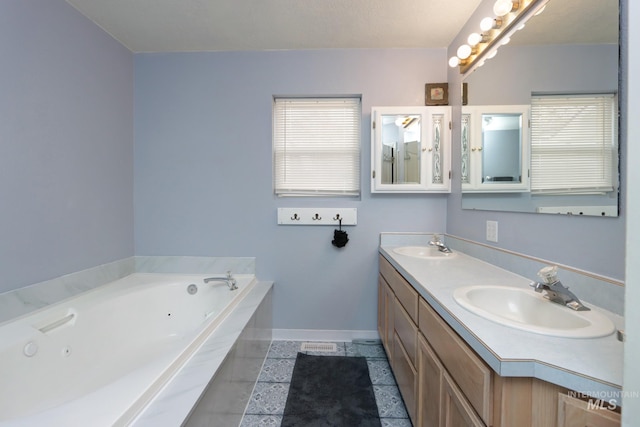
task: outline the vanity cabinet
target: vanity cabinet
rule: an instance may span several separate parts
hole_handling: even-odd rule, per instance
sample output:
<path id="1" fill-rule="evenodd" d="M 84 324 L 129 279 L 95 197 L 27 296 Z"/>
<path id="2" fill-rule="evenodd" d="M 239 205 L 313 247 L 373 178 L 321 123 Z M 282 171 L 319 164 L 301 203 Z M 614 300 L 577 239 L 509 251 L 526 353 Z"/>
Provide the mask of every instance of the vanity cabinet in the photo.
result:
<path id="1" fill-rule="evenodd" d="M 572 397 L 567 389 L 535 378 L 519 377 L 501 377 L 488 366 L 394 267 L 384 257 L 379 256 L 378 329 L 393 372 L 411 420 L 415 427 L 527 427 L 572 427 L 576 426 L 611 427 L 620 427 L 620 415 L 605 408 L 592 409 L 586 402 Z"/>
<path id="2" fill-rule="evenodd" d="M 590 408 L 587 402 L 564 394 L 558 394 L 559 401 L 558 412 L 558 427 L 617 427 L 621 425 L 621 418 L 620 414 L 599 407 L 595 408 Z"/>
<path id="3" fill-rule="evenodd" d="M 420 193 L 424 192 L 445 193 L 450 192 L 451 157 L 451 107 L 372 107 L 371 116 L 371 193 Z"/>
<path id="4" fill-rule="evenodd" d="M 380 260 L 379 295 L 382 299 L 379 305 L 384 305 L 386 316 L 383 322 L 378 321 L 383 344 L 386 351 L 400 391 L 403 397 L 406 409 L 413 424 L 417 426 L 417 398 L 418 376 L 417 372 L 418 346 L 418 294 L 408 282 L 381 256 Z"/>
<path id="5" fill-rule="evenodd" d="M 463 192 L 493 193 L 502 192 L 530 192 L 530 124 L 529 115 L 530 107 L 526 105 L 486 105 L 484 106 L 466 106 L 462 108 L 461 125 L 461 179 Z"/>

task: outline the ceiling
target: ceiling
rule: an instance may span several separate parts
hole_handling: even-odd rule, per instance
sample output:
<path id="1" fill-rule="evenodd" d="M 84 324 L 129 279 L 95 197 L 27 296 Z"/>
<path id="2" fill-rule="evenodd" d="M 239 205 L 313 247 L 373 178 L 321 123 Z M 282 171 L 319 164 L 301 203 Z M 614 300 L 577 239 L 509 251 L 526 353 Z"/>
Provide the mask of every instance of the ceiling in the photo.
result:
<path id="1" fill-rule="evenodd" d="M 223 0 L 66 0 L 71 5 L 98 25 L 133 52 L 218 51 L 242 50 L 321 49 L 350 48 L 447 48 L 481 0 Z"/>
<path id="2" fill-rule="evenodd" d="M 447 48 L 482 0 L 134 0 L 65 0 L 133 52 L 219 51 L 366 48 Z M 545 11 L 527 24 L 527 31 L 517 33 L 516 44 L 575 43 L 616 43 L 618 34 L 618 0 L 554 0 L 549 2 Z"/>

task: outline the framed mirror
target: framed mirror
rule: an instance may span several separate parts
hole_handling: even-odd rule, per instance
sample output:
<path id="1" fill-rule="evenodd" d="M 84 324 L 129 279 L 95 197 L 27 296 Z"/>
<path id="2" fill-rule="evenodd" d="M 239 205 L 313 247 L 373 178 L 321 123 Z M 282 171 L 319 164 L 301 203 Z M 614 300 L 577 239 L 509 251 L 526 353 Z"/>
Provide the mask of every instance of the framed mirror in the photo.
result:
<path id="1" fill-rule="evenodd" d="M 530 19 L 524 28 L 513 35 L 509 43 L 500 47 L 496 56 L 465 78 L 467 86 L 468 107 L 463 107 L 463 122 L 465 108 L 479 108 L 483 106 L 525 105 L 562 98 L 568 103 L 588 97 L 613 97 L 613 110 L 599 113 L 612 132 L 595 164 L 578 152 L 581 144 L 569 142 L 597 132 L 587 129 L 593 121 L 593 116 L 567 122 L 560 119 L 564 113 L 540 117 L 538 104 L 531 112 L 531 120 L 523 131 L 530 135 L 531 190 L 510 193 L 467 191 L 463 180 L 462 209 L 601 216 L 617 216 L 619 187 L 618 164 L 617 106 L 619 51 L 619 0 L 549 0 L 543 13 Z M 609 174 L 608 182 L 600 185 L 583 184 L 589 178 L 581 175 L 563 177 L 567 182 L 578 183 L 564 186 L 545 187 L 539 183 L 556 171 L 569 171 L 568 162 L 590 175 Z M 562 157 L 541 157 L 537 154 L 548 140 L 553 141 L 558 152 L 568 149 L 575 151 Z M 585 132 L 581 136 L 567 135 L 565 130 L 571 127 Z M 541 137 L 540 128 L 544 117 L 549 125 Z"/>
<path id="2" fill-rule="evenodd" d="M 371 193 L 393 193 L 450 192 L 450 160 L 451 138 L 450 125 L 451 107 L 385 106 L 372 108 L 371 159 Z"/>

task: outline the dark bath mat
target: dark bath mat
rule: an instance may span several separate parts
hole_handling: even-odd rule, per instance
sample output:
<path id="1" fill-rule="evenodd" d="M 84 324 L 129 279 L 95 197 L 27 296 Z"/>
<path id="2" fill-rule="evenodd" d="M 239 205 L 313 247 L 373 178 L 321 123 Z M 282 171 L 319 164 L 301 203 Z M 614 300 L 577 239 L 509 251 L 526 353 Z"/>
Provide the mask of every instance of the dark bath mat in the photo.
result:
<path id="1" fill-rule="evenodd" d="M 381 427 L 380 419 L 365 357 L 322 356 L 314 356 L 298 353 L 283 416 L 281 427 Z"/>

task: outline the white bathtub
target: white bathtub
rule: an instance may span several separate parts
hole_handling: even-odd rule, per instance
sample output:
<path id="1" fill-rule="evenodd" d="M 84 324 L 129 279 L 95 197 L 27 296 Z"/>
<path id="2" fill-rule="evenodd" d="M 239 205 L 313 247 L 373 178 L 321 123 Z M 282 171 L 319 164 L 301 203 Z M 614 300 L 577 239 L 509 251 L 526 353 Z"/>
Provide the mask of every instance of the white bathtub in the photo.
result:
<path id="1" fill-rule="evenodd" d="M 231 292 L 224 282 L 203 283 L 204 275 L 181 275 L 136 273 L 73 298 L 0 325 L 0 426 L 96 426 L 129 425 L 162 388 L 170 381 L 256 283 L 254 275 L 236 275 L 238 289 Z M 191 295 L 186 289 L 193 283 L 198 291 Z"/>

